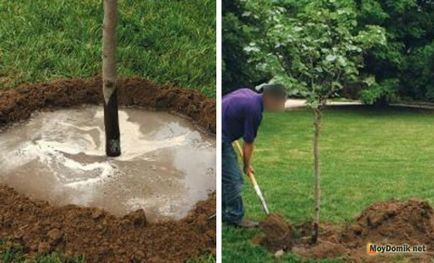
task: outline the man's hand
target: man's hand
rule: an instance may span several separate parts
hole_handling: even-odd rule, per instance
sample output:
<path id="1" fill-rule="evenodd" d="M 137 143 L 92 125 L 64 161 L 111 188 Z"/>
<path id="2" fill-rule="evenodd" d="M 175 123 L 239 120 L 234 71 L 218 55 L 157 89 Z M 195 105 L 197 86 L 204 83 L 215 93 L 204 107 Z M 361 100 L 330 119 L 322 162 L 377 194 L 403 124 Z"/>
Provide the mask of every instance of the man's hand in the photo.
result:
<path id="1" fill-rule="evenodd" d="M 244 166 L 243 170 L 246 175 L 249 176 L 250 174 L 254 174 L 255 173 L 254 168 L 250 165 L 248 166 Z"/>

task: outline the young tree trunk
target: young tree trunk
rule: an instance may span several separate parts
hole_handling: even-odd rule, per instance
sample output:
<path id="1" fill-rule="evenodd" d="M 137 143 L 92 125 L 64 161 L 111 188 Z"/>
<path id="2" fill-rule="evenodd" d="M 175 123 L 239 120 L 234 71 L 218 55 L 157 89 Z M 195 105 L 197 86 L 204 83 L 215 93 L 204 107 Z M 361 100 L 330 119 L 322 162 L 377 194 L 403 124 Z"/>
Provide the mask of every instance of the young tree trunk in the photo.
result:
<path id="1" fill-rule="evenodd" d="M 102 76 L 103 80 L 104 110 L 104 119 L 106 139 L 106 156 L 118 156 L 121 154 L 120 145 L 120 138 L 118 114 L 117 92 L 116 87 L 116 33 L 117 11 L 117 0 L 104 0 L 103 40 L 103 72 Z"/>
<path id="2" fill-rule="evenodd" d="M 319 141 L 320 137 L 321 119 L 321 111 L 319 107 L 314 110 L 314 132 L 313 143 L 314 165 L 314 171 L 315 185 L 314 189 L 315 207 L 314 217 L 313 224 L 311 242 L 316 244 L 318 237 L 319 232 L 320 212 L 320 199 L 321 195 L 320 188 L 320 154 Z"/>

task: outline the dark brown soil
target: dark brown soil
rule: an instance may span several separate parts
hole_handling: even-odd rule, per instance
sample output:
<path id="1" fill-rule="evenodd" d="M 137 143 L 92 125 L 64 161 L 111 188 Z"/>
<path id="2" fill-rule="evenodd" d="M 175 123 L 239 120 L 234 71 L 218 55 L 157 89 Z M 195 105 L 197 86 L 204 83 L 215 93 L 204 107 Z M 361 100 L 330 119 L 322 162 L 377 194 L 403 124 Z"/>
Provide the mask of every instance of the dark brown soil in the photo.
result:
<path id="1" fill-rule="evenodd" d="M 366 256 L 367 251 L 366 248 L 367 243 L 394 244 L 399 245 L 403 244 L 416 245 L 426 245 L 430 254 L 423 255 L 434 259 L 433 248 L 434 250 L 434 211 L 427 201 L 413 200 L 403 201 L 392 200 L 392 201 L 373 204 L 362 212 L 355 222 L 347 226 L 342 232 L 339 240 L 343 244 L 355 254 Z M 419 259 L 421 257 L 414 257 Z"/>
<path id="2" fill-rule="evenodd" d="M 186 218 L 179 221 L 169 221 L 149 224 L 143 210 L 139 210 L 122 217 L 116 217 L 98 208 L 85 208 L 72 205 L 61 207 L 55 207 L 46 202 L 31 200 L 8 187 L 0 185 L 0 240 L 7 241 L 6 246 L 21 246 L 30 258 L 38 253 L 47 253 L 58 250 L 68 256 L 85 256 L 87 262 L 181 262 L 205 253 L 215 254 L 216 223 L 214 218 L 208 219 L 216 212 L 215 194 L 211 195 L 207 201 L 199 202 Z M 16 89 L 0 92 L 0 128 L 29 117 L 33 111 L 52 108 L 67 107 L 82 104 L 98 104 L 102 102 L 101 79 L 96 78 L 89 80 L 73 79 L 21 86 Z M 119 80 L 119 101 L 121 105 L 143 107 L 174 112 L 190 117 L 192 121 L 205 130 L 215 133 L 215 101 L 206 97 L 195 91 L 166 86 L 161 87 L 141 78 Z"/>
<path id="3" fill-rule="evenodd" d="M 397 260 L 393 256 L 377 255 L 373 256 L 367 254 L 367 243 L 373 243 L 383 245 L 391 244 L 396 245 L 408 244 L 409 245 L 426 245 L 428 253 L 418 254 L 408 254 L 404 255 L 408 260 L 416 262 L 430 262 L 434 257 L 434 213 L 433 209 L 427 202 L 418 200 L 399 201 L 391 200 L 392 201 L 377 203 L 372 205 L 363 211 L 353 222 L 348 224 L 342 228 L 336 226 L 323 224 L 320 228 L 320 234 L 318 242 L 314 245 L 310 244 L 310 224 L 306 224 L 294 227 L 294 238 L 287 243 L 278 243 L 280 246 L 269 247 L 273 253 L 280 249 L 285 250 L 292 245 L 292 252 L 306 258 L 332 258 L 341 257 L 347 261 L 356 262 L 387 262 Z M 281 239 L 276 234 L 277 240 Z"/>
<path id="4" fill-rule="evenodd" d="M 260 228 L 264 235 L 260 237 L 257 241 L 259 244 L 274 252 L 281 250 L 287 251 L 291 250 L 293 244 L 292 243 L 293 239 L 294 239 L 292 226 L 289 224 L 287 222 L 281 215 L 272 213 L 268 215 L 266 219 L 260 223 Z"/>

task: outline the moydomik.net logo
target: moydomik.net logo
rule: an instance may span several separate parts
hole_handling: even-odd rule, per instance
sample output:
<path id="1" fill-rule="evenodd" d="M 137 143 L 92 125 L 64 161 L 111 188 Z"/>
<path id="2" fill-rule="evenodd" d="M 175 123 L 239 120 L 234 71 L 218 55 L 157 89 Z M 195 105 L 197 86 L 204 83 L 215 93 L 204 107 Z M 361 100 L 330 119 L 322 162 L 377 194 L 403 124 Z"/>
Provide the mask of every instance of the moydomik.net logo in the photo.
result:
<path id="1" fill-rule="evenodd" d="M 426 253 L 427 251 L 427 246 L 425 245 L 411 245 L 405 244 L 397 245 L 387 244 L 383 245 L 383 244 L 368 243 L 367 246 L 367 252 L 369 255 L 386 254 L 397 254 L 418 253 Z"/>

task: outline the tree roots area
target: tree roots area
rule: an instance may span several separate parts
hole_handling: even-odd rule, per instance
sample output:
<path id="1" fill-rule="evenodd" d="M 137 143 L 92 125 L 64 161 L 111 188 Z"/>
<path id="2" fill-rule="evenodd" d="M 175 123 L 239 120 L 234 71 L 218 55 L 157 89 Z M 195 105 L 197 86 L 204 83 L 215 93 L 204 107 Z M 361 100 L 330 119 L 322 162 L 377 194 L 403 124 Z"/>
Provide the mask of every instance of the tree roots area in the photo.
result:
<path id="1" fill-rule="evenodd" d="M 261 233 L 251 241 L 255 244 L 263 246 L 276 255 L 280 256 L 288 252 L 293 253 L 303 258 L 323 259 L 328 258 L 339 258 L 351 262 L 394 262 L 400 258 L 406 258 L 412 262 L 430 262 L 434 256 L 433 250 L 434 246 L 434 216 L 433 209 L 427 202 L 418 200 L 398 201 L 393 200 L 386 202 L 376 203 L 367 208 L 356 218 L 342 227 L 325 224 L 321 225 L 319 239 L 315 244 L 311 244 L 311 224 L 292 225 L 281 216 L 277 214 L 270 214 L 260 225 Z"/>
<path id="2" fill-rule="evenodd" d="M 81 207 L 73 205 L 54 206 L 45 201 L 33 200 L 5 185 L 0 185 L 0 233 L 1 249 L 20 247 L 28 257 L 54 252 L 58 252 L 68 257 L 83 256 L 86 262 L 182 262 L 205 254 L 215 255 L 216 226 L 215 221 L 215 194 L 211 194 L 206 201 L 200 201 L 182 220 L 167 220 L 155 222 L 147 222 L 146 212 L 141 209 L 122 216 L 115 216 L 101 209 Z M 101 104 L 103 100 L 101 89 L 102 85 L 100 77 L 88 80 L 74 79 L 20 86 L 15 89 L 0 92 L 0 128 L 4 128 L 17 122 L 28 119 L 34 111 L 70 107 L 83 104 Z M 166 86 L 159 86 L 141 79 L 125 79 L 118 82 L 118 96 L 120 105 L 129 106 L 137 106 L 178 113 L 185 116 L 202 129 L 215 135 L 215 101 L 204 96 L 196 91 Z"/>

